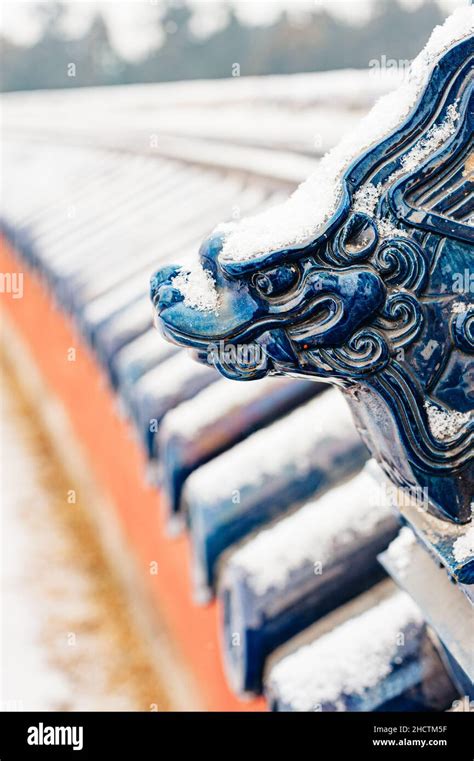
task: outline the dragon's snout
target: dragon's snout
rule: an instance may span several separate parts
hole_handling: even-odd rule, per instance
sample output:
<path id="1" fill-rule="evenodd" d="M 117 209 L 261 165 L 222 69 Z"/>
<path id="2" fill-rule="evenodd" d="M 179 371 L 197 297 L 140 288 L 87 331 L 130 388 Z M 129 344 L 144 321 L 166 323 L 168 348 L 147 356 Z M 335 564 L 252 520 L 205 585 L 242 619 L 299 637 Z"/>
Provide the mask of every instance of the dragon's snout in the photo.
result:
<path id="1" fill-rule="evenodd" d="M 159 270 L 151 277 L 150 286 L 150 297 L 158 313 L 164 309 L 177 303 L 184 299 L 180 291 L 172 285 L 174 279 L 180 271 L 180 267 L 172 265 L 164 267 Z"/>
<path id="2" fill-rule="evenodd" d="M 165 309 L 183 301 L 184 297 L 181 289 L 174 286 L 173 281 L 183 269 L 178 265 L 168 265 L 160 269 L 151 277 L 150 286 L 150 297 L 159 315 Z M 222 249 L 223 239 L 222 234 L 213 234 L 203 241 L 199 251 L 199 263 L 202 271 L 209 274 L 216 285 L 223 282 L 223 274 L 219 265 L 219 255 Z"/>

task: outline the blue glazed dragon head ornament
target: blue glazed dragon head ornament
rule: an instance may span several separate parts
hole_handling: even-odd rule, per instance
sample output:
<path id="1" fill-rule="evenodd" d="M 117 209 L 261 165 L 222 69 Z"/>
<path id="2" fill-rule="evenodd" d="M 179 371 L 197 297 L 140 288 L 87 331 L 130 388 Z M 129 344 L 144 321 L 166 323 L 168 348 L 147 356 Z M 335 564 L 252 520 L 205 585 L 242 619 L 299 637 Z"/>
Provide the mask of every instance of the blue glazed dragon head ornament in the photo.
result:
<path id="1" fill-rule="evenodd" d="M 327 381 L 341 387 L 349 400 L 360 434 L 391 480 L 416 495 L 427 494 L 432 513 L 463 524 L 470 519 L 473 488 L 474 315 L 472 262 L 474 237 L 473 60 L 473 8 L 466 8 L 437 29 L 399 90 L 382 99 L 363 123 L 358 138 L 351 136 L 322 160 L 319 170 L 279 209 L 263 213 L 233 226 L 222 226 L 201 246 L 199 263 L 193 268 L 165 267 L 152 276 L 151 294 L 160 330 L 170 341 L 194 349 L 201 360 L 212 360 L 224 376 L 245 380 L 269 374 L 285 374 Z M 251 347 L 253 351 L 239 352 L 241 346 Z"/>

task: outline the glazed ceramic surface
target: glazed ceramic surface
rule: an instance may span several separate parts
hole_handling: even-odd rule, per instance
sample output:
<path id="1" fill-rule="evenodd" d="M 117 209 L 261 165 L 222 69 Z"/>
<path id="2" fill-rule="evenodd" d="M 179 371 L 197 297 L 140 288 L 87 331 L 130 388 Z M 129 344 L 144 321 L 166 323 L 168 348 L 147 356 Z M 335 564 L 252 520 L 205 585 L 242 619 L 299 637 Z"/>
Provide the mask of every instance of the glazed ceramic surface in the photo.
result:
<path id="1" fill-rule="evenodd" d="M 469 38 L 451 47 L 434 66 L 419 101 L 401 126 L 374 145 L 353 162 L 343 177 L 340 205 L 316 237 L 303 244 L 238 261 L 222 257 L 223 233 L 204 241 L 200 251 L 201 266 L 212 275 L 219 299 L 219 310 L 200 310 L 186 305 L 182 293 L 172 284 L 180 268 L 165 267 L 152 278 L 151 293 L 161 331 L 170 341 L 195 349 L 203 362 L 211 359 L 223 375 L 244 381 L 271 373 L 301 376 L 337 384 L 347 395 L 360 433 L 371 452 L 394 482 L 430 504 L 428 510 L 462 524 L 470 520 L 473 489 L 474 304 L 472 299 L 473 191 L 473 41 Z M 448 119 L 453 107 L 459 113 L 452 134 L 439 147 L 406 172 L 406 156 Z M 354 197 L 368 182 L 381 189 L 373 213 L 355 209 Z M 225 349 L 244 345 L 253 350 L 242 353 Z M 381 219 L 391 230 L 381 235 Z"/>

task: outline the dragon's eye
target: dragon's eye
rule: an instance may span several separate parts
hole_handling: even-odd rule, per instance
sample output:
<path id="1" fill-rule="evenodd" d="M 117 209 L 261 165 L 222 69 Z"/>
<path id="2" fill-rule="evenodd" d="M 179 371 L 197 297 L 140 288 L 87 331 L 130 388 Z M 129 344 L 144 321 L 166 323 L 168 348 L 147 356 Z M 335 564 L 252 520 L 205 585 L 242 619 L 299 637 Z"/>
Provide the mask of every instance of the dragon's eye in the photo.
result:
<path id="1" fill-rule="evenodd" d="M 253 283 L 260 294 L 269 297 L 279 296 L 292 288 L 298 280 L 298 268 L 294 265 L 284 265 L 254 275 Z"/>

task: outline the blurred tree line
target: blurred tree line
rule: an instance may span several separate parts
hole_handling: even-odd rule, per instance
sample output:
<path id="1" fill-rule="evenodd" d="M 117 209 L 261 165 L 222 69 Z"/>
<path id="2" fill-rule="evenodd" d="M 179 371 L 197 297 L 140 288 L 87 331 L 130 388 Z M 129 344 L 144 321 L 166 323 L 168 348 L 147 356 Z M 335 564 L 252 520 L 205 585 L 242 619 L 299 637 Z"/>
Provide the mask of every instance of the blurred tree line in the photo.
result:
<path id="1" fill-rule="evenodd" d="M 157 7 L 157 47 L 137 61 L 124 60 L 113 46 L 106 23 L 100 13 L 94 16 L 87 31 L 80 37 L 72 39 L 64 35 L 62 21 L 67 9 L 60 3 L 42 3 L 34 11 L 41 16 L 41 33 L 37 41 L 30 46 L 17 45 L 4 36 L 0 38 L 2 70 L 0 86 L 3 91 L 169 81 L 186 79 L 230 77 L 235 71 L 234 63 L 239 65 L 241 76 L 317 71 L 349 67 L 366 68 L 372 59 L 412 59 L 424 44 L 433 27 L 444 19 L 438 3 L 428 0 L 412 10 L 394 0 L 379 0 L 374 6 L 372 15 L 364 25 L 356 26 L 321 9 L 306 13 L 298 22 L 284 11 L 272 24 L 256 26 L 242 23 L 232 9 L 228 8 L 226 24 L 205 38 L 197 37 L 192 30 L 191 20 L 194 12 L 186 3 L 167 0 Z"/>

